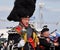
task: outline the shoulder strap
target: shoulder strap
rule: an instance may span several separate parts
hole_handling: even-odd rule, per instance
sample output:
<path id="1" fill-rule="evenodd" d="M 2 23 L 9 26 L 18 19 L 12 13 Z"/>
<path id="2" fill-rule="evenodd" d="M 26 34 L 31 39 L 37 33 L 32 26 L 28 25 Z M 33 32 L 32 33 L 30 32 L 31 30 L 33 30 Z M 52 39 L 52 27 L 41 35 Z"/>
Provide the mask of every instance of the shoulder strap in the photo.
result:
<path id="1" fill-rule="evenodd" d="M 22 27 L 21 26 L 17 26 L 13 29 L 19 34 L 21 34 Z"/>

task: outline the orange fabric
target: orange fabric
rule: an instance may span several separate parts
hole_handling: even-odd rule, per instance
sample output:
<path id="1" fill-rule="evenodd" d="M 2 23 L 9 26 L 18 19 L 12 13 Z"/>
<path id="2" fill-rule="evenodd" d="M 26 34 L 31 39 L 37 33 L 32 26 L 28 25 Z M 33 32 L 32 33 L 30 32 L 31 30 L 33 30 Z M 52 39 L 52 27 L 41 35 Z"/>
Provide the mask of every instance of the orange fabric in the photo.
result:
<path id="1" fill-rule="evenodd" d="M 28 41 L 32 46 L 34 48 L 35 48 L 35 44 L 32 38 L 29 38 Z"/>
<path id="2" fill-rule="evenodd" d="M 45 47 L 41 45 L 41 47 L 40 45 L 41 50 L 45 50 Z"/>
<path id="3" fill-rule="evenodd" d="M 22 29 L 22 27 L 18 26 L 17 25 L 16 30 L 20 35 L 22 33 L 20 33 Z"/>

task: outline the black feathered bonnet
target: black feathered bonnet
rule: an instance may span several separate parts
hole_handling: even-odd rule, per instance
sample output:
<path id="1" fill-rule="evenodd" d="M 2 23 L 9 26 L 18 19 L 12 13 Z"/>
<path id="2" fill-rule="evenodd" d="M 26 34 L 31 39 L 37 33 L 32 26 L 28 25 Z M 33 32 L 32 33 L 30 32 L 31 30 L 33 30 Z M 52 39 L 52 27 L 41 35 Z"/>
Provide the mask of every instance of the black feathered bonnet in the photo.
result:
<path id="1" fill-rule="evenodd" d="M 35 6 L 36 0 L 15 0 L 14 5 L 14 6 L 11 12 L 7 18 L 9 21 L 18 21 L 19 22 L 22 17 L 25 18 L 27 18 L 29 15 L 29 18 L 32 16 L 35 10 Z"/>

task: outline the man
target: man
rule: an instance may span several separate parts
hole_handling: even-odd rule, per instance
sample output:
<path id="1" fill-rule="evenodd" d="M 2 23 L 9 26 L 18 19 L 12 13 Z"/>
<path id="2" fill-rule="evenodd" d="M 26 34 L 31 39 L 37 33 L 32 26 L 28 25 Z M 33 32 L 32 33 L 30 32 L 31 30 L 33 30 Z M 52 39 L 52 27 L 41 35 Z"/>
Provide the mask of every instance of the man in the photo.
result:
<path id="1" fill-rule="evenodd" d="M 24 48 L 24 50 L 29 50 L 30 49 L 30 50 L 34 50 L 36 47 L 35 47 L 35 39 L 34 36 L 36 36 L 35 32 L 36 33 L 33 27 L 33 29 L 31 25 L 29 25 L 29 17 L 26 17 L 26 18 L 21 18 L 21 20 L 18 26 L 15 27 L 15 28 L 12 29 L 15 30 L 17 32 L 17 34 L 12 34 L 10 33 L 9 37 L 8 37 L 8 40 L 14 40 L 14 45 L 15 43 L 19 43 L 20 44 L 19 42 L 21 40 L 21 38 L 25 40 L 25 38 L 28 40 L 26 41 L 25 46 L 23 48 Z M 23 38 L 21 36 L 23 36 L 25 32 L 26 29 L 26 34 L 27 34 L 27 37 Z M 29 48 L 29 46 L 31 47 Z M 21 47 L 19 49 L 21 49 Z M 22 44 L 25 45 L 23 44 L 24 42 Z M 23 30 L 23 29 L 25 29 Z M 34 34 L 35 34 L 35 35 Z"/>
<path id="2" fill-rule="evenodd" d="M 13 34 L 13 35 L 12 34 L 9 34 L 8 41 L 10 41 L 10 40 L 14 40 L 14 45 L 16 43 L 20 44 L 20 45 L 18 45 L 18 47 L 20 46 L 20 48 L 18 50 L 21 50 L 22 49 L 21 46 L 23 47 L 24 50 L 29 50 L 29 49 L 34 50 L 35 49 L 35 44 L 34 42 L 33 39 L 34 39 L 32 35 L 33 35 L 33 32 L 35 32 L 34 29 L 29 25 L 29 19 L 33 14 L 35 9 L 35 3 L 36 3 L 36 0 L 15 0 L 14 7 L 11 13 L 10 13 L 10 15 L 8 16 L 8 18 L 7 18 L 9 21 L 15 21 L 15 22 L 19 22 L 19 25 L 15 27 L 12 30 L 16 31 L 17 32 L 17 34 Z M 24 44 L 23 45 L 21 45 L 21 39 L 23 39 L 23 42 L 25 42 L 25 47 Z M 26 36 L 23 36 L 24 35 L 24 33 L 27 33 L 25 34 Z M 28 45 L 30 45 L 28 46 Z M 29 47 L 29 46 L 31 46 Z M 24 37 L 25 37 L 25 38 Z M 27 40 L 26 40 L 27 39 Z"/>
<path id="3" fill-rule="evenodd" d="M 40 44 L 40 49 L 43 50 L 50 50 L 51 42 L 50 44 L 49 33 L 49 29 L 47 28 L 43 28 L 41 32 Z"/>

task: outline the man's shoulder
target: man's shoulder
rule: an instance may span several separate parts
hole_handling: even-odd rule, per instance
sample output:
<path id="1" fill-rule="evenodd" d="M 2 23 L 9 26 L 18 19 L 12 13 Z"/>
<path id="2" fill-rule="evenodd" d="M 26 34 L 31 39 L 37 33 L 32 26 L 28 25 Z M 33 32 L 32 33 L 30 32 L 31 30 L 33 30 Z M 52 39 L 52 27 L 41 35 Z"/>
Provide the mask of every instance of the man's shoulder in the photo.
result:
<path id="1" fill-rule="evenodd" d="M 7 33 L 10 34 L 14 34 L 18 32 L 15 31 L 15 27 L 13 28 L 10 29 L 10 31 L 9 29 Z"/>
<path id="2" fill-rule="evenodd" d="M 14 27 L 9 30 L 8 29 L 8 33 L 12 34 L 20 32 L 22 28 L 21 26 L 16 26 Z"/>

